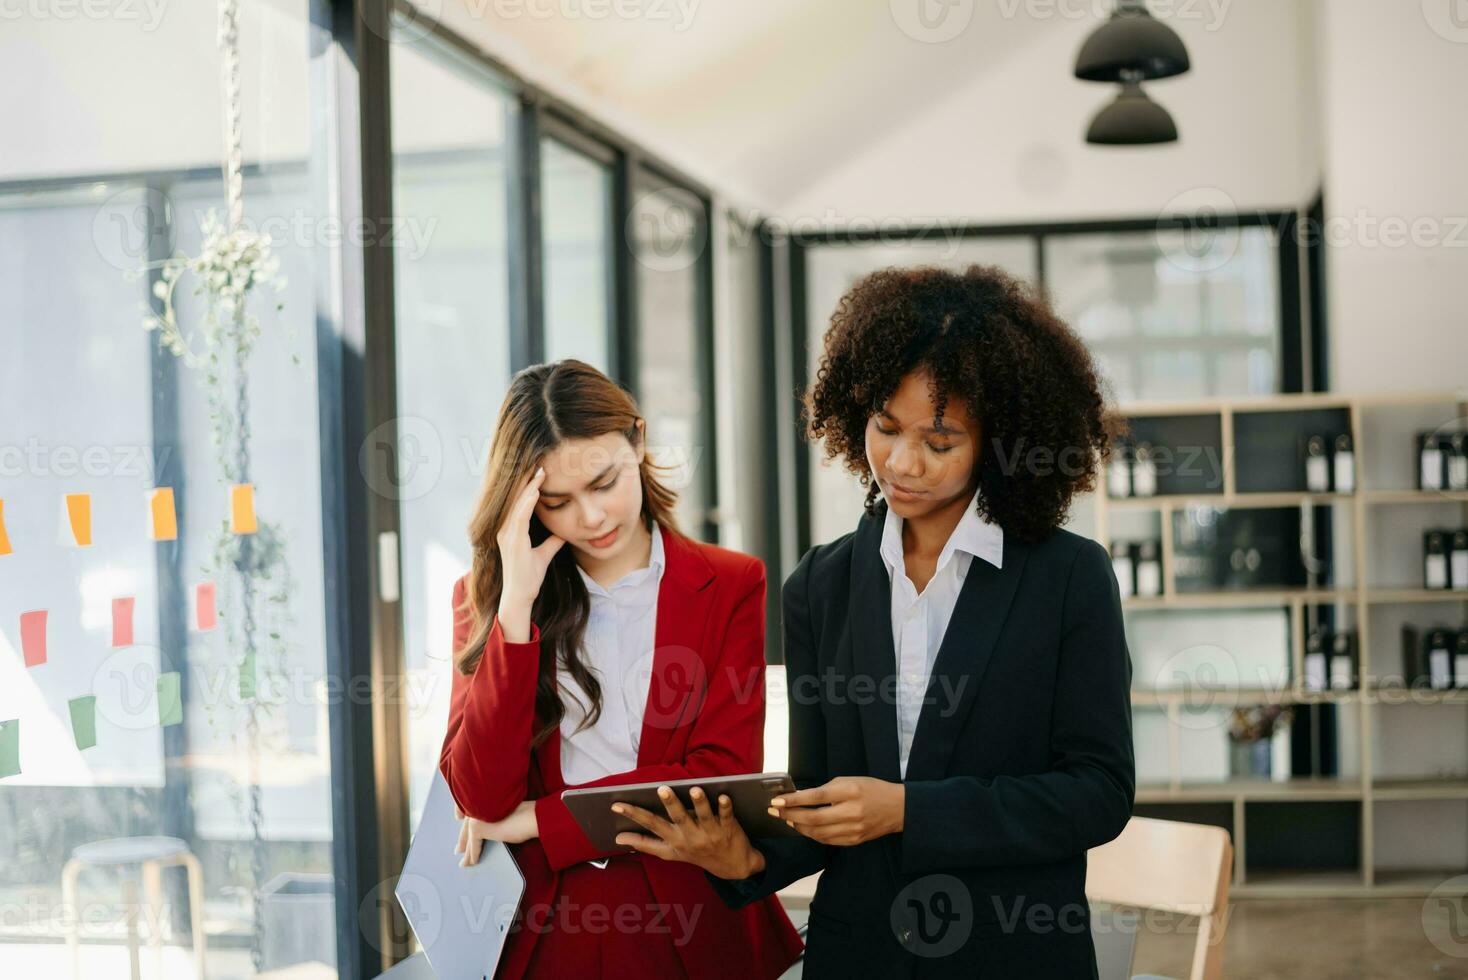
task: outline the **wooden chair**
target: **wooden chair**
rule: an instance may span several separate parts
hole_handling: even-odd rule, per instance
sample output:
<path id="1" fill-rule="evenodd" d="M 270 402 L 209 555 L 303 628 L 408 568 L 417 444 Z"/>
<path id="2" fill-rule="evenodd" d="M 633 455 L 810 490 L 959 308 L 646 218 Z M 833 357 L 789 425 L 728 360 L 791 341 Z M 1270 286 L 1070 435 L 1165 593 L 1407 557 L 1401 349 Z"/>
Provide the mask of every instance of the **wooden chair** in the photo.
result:
<path id="1" fill-rule="evenodd" d="M 1189 980 L 1221 980 L 1226 914 L 1234 853 L 1228 831 L 1215 826 L 1133 817 L 1117 839 L 1089 851 L 1086 892 L 1090 901 L 1142 909 L 1152 909 L 1199 917 L 1199 926 Z"/>

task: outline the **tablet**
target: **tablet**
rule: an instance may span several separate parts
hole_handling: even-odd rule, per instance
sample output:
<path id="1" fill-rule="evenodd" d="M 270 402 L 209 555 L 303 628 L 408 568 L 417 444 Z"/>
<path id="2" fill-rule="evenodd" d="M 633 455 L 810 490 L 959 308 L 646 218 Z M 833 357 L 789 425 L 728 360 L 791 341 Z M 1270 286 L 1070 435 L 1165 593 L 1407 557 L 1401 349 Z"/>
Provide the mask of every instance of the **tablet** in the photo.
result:
<path id="1" fill-rule="evenodd" d="M 701 787 L 714 808 L 720 795 L 730 796 L 735 817 L 749 837 L 796 837 L 799 832 L 768 812 L 770 801 L 780 795 L 795 792 L 795 787 L 788 773 L 754 773 L 748 774 L 571 789 L 562 792 L 561 799 L 594 846 L 600 851 L 620 851 L 628 848 L 615 842 L 616 834 L 626 831 L 646 833 L 644 828 L 626 816 L 610 811 L 611 803 L 618 802 L 633 804 L 661 816 L 667 813 L 657 794 L 658 787 L 669 786 L 687 809 L 694 809 L 689 792 L 694 785 Z"/>
<path id="2" fill-rule="evenodd" d="M 471 867 L 460 867 L 461 856 L 455 852 L 460 826 L 451 792 L 441 772 L 436 772 L 422 815 L 394 893 L 438 980 L 487 980 L 494 975 L 526 883 L 507 846 L 500 842 L 484 841 L 478 863 Z"/>

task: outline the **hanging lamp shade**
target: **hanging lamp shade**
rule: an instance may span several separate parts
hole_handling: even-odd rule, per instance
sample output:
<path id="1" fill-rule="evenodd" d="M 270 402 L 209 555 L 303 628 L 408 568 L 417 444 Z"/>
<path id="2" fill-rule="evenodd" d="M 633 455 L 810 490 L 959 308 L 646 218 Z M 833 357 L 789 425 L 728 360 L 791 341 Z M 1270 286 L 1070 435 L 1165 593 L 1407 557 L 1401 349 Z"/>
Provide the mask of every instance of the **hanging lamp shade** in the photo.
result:
<path id="1" fill-rule="evenodd" d="M 1178 133 L 1175 123 L 1168 111 L 1149 98 L 1137 82 L 1127 82 L 1115 99 L 1094 117 L 1087 131 L 1086 140 L 1090 144 L 1109 145 L 1133 145 L 1156 144 L 1178 141 Z"/>
<path id="2" fill-rule="evenodd" d="M 1091 33 L 1078 52 L 1074 72 L 1076 77 L 1086 81 L 1117 82 L 1133 78 L 1144 81 L 1169 77 L 1188 72 L 1190 65 L 1188 53 L 1180 37 L 1168 26 L 1154 19 L 1141 0 L 1120 0 L 1109 20 Z"/>

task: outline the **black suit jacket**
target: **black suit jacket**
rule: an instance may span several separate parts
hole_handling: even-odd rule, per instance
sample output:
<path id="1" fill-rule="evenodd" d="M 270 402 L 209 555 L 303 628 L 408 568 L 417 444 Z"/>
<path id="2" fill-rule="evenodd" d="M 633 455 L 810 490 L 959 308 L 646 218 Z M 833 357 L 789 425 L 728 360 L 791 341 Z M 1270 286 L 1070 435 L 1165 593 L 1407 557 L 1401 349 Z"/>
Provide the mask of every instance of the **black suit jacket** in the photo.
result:
<path id="1" fill-rule="evenodd" d="M 712 879 L 727 903 L 740 906 L 823 869 L 810 912 L 804 976 L 814 979 L 864 977 L 1096 977 L 1085 892 L 1086 851 L 1118 836 L 1132 814 L 1135 782 L 1130 706 L 1131 669 L 1118 590 L 1108 554 L 1098 543 L 1061 529 L 1030 546 L 1005 535 L 1002 569 L 974 558 L 938 652 L 903 781 L 899 769 L 889 577 L 878 551 L 885 511 L 863 517 L 855 532 L 808 551 L 783 587 L 784 634 L 790 713 L 790 770 L 798 787 L 818 785 L 843 774 L 905 782 L 904 831 L 852 847 L 826 846 L 802 837 L 756 839 L 768 865 L 760 875 L 737 882 Z"/>

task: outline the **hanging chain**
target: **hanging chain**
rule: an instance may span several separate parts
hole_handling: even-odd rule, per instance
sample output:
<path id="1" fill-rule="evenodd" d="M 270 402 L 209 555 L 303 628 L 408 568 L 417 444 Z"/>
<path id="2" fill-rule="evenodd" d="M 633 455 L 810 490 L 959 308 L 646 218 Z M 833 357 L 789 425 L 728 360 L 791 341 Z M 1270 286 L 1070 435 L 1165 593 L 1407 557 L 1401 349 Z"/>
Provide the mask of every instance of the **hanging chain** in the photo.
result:
<path id="1" fill-rule="evenodd" d="M 224 108 L 224 143 L 223 174 L 227 203 L 227 232 L 234 233 L 243 225 L 242 103 L 239 40 L 239 0 L 219 0 L 219 44 Z M 263 793 L 261 783 L 259 704 L 257 690 L 245 705 L 249 768 L 249 818 L 251 829 L 252 923 L 251 956 L 254 973 L 263 972 L 263 894 L 265 867 L 263 828 Z M 245 331 L 243 303 L 234 311 L 236 440 L 236 483 L 250 483 L 249 408 L 247 362 L 249 340 Z M 255 655 L 256 627 L 254 602 L 253 535 L 241 535 L 238 566 L 241 588 L 243 651 L 240 669 L 259 672 Z"/>
<path id="2" fill-rule="evenodd" d="M 227 230 L 233 232 L 239 228 L 243 220 L 242 129 L 242 106 L 238 28 L 239 12 L 238 0 L 219 0 L 219 43 L 224 100 L 224 150 L 223 165 L 228 214 Z"/>

